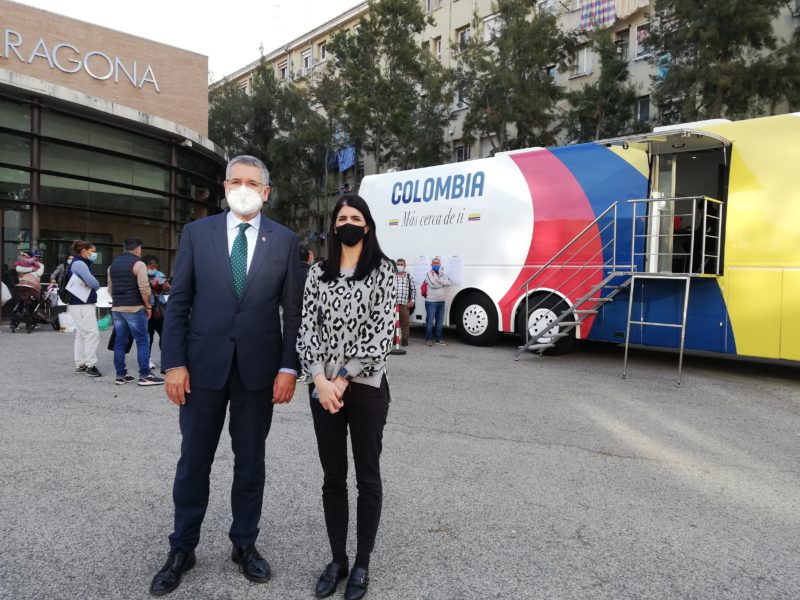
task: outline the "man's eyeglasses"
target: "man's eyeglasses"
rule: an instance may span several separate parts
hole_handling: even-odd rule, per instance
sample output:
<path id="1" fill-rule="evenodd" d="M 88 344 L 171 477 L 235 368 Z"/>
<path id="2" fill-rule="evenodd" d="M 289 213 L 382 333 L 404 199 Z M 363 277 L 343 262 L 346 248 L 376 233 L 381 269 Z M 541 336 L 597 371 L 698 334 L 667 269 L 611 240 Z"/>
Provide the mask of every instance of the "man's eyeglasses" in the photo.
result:
<path id="1" fill-rule="evenodd" d="M 229 185 L 234 187 L 238 187 L 243 185 L 252 190 L 259 192 L 264 188 L 264 184 L 251 179 L 244 180 L 237 178 L 226 180 Z"/>

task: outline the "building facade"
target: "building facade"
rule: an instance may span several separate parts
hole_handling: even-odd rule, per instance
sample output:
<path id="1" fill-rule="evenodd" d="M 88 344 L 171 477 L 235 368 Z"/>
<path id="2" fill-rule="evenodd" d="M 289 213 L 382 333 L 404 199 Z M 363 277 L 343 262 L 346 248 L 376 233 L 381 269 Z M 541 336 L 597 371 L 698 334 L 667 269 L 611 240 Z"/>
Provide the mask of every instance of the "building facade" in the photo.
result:
<path id="1" fill-rule="evenodd" d="M 645 126 L 655 118 L 655 107 L 651 101 L 652 76 L 655 72 L 646 43 L 651 15 L 656 0 L 618 0 L 604 4 L 614 9 L 598 23 L 596 14 L 587 14 L 588 5 L 584 6 L 585 0 L 538 0 L 537 10 L 556 13 L 562 30 L 580 32 L 589 25 L 611 28 L 620 53 L 628 62 L 631 82 L 638 94 L 636 119 Z M 457 46 L 476 35 L 489 39 L 499 24 L 491 0 L 419 0 L 423 9 L 435 22 L 425 28 L 418 42 L 446 67 L 455 69 L 457 60 Z M 362 2 L 339 17 L 321 25 L 312 31 L 264 57 L 279 80 L 299 82 L 307 81 L 326 65 L 325 41 L 336 31 L 352 28 L 369 13 L 368 2 Z M 551 72 L 558 85 L 567 90 L 574 90 L 594 81 L 599 75 L 599 60 L 585 41 L 576 48 L 570 67 L 565 71 L 559 71 L 554 63 Z M 451 147 L 451 161 L 458 161 L 487 156 L 491 150 L 489 139 L 477 140 L 470 144 L 463 140 L 462 126 L 467 107 L 457 96 L 453 101 L 453 120 L 446 134 Z M 798 25 L 800 14 L 800 3 L 788 4 L 774 25 L 777 37 L 787 40 Z M 359 158 L 353 171 L 341 177 L 357 184 L 362 176 L 374 172 L 373 162 L 367 156 Z M 259 60 L 224 78 L 228 81 L 235 81 L 247 92 Z M 480 24 L 476 31 L 474 22 L 477 14 Z"/>
<path id="2" fill-rule="evenodd" d="M 11 2 L 0 0 L 0 167 L 0 255 L 5 283 L 14 285 L 13 263 L 20 252 L 37 248 L 44 253 L 45 277 L 64 259 L 73 240 L 84 239 L 94 242 L 98 248 L 97 273 L 104 279 L 106 268 L 121 249 L 122 241 L 129 236 L 142 238 L 146 252 L 158 255 L 164 271 L 171 271 L 182 227 L 187 222 L 221 210 L 225 161 L 222 150 L 207 138 L 207 57 Z"/>

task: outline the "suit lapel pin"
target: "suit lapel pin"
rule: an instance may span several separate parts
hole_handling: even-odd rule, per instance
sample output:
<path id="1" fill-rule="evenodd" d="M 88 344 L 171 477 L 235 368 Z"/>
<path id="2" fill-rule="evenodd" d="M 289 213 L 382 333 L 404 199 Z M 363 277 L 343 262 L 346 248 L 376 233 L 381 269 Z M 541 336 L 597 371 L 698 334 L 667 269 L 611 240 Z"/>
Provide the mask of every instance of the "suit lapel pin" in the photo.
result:
<path id="1" fill-rule="evenodd" d="M 266 237 L 264 236 L 262 236 L 261 241 L 264 242 L 266 241 Z"/>

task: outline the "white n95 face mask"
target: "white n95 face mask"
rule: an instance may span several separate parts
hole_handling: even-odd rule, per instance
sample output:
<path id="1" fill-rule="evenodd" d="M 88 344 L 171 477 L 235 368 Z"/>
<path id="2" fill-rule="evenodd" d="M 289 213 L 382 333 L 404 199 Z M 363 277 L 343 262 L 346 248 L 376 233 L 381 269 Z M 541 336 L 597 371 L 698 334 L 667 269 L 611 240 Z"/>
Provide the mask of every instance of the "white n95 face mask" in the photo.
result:
<path id="1" fill-rule="evenodd" d="M 263 199 L 259 193 L 242 185 L 242 186 L 232 189 L 227 192 L 226 199 L 231 210 L 235 213 L 241 216 L 248 216 L 259 211 L 263 204 Z"/>

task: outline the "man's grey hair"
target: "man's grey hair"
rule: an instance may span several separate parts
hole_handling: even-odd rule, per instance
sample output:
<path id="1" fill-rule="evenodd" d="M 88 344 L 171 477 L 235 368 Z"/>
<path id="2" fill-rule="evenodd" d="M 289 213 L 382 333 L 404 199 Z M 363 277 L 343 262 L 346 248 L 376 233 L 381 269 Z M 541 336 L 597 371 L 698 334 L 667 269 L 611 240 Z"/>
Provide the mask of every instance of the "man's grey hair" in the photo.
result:
<path id="1" fill-rule="evenodd" d="M 263 185 L 269 185 L 269 172 L 265 164 L 259 159 L 253 156 L 247 155 L 239 155 L 229 160 L 226 169 L 226 180 L 230 178 L 231 171 L 234 165 L 241 164 L 252 166 L 259 168 L 262 171 Z"/>

